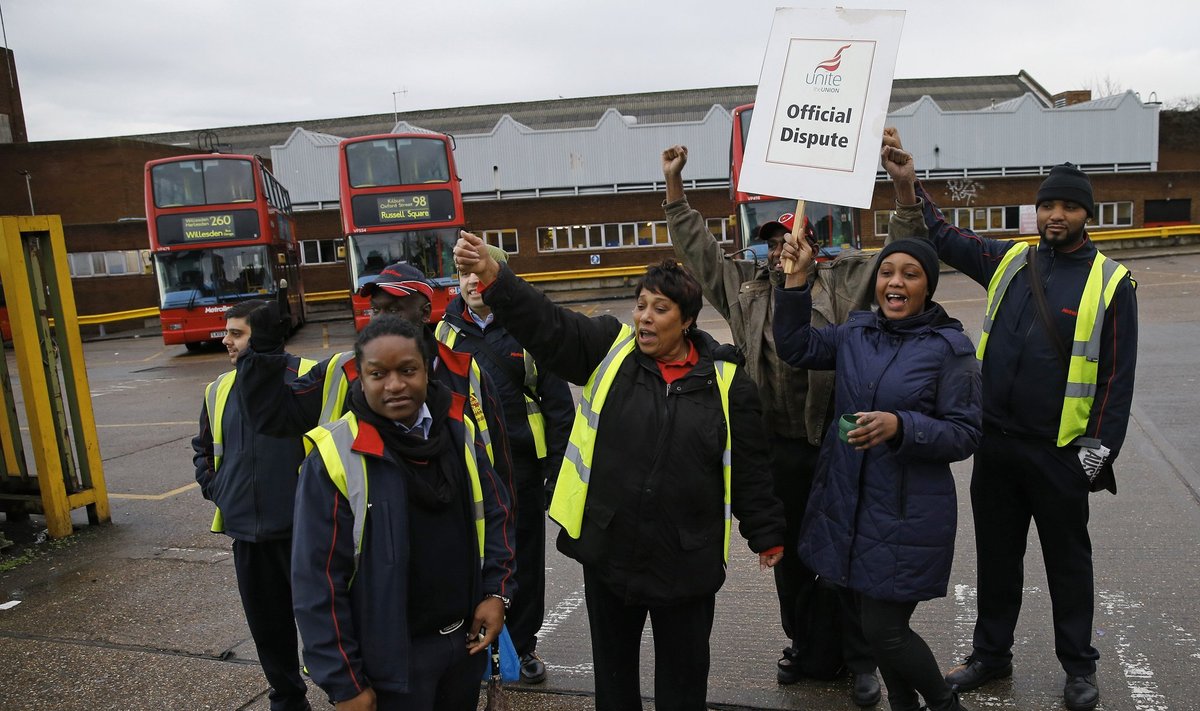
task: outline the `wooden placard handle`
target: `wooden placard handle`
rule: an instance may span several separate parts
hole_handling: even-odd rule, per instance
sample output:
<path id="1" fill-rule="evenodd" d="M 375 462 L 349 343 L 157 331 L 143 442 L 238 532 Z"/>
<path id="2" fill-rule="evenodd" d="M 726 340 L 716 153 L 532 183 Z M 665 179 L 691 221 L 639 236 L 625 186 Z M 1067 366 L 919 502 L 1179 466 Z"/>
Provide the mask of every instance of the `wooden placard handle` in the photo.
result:
<path id="1" fill-rule="evenodd" d="M 794 213 L 793 225 L 792 230 L 790 235 L 786 237 L 789 243 L 795 245 L 800 243 L 800 240 L 804 239 L 804 227 L 806 222 L 805 213 L 805 200 L 798 200 Z M 793 274 L 796 269 L 796 261 L 785 256 L 782 260 L 782 267 L 785 274 Z"/>

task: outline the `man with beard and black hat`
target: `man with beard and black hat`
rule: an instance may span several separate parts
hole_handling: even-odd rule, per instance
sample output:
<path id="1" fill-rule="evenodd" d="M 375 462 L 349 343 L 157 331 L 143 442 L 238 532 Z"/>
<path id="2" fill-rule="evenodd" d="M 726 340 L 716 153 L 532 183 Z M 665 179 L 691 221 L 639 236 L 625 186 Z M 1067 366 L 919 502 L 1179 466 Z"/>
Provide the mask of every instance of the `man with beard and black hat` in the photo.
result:
<path id="1" fill-rule="evenodd" d="M 830 421 L 835 379 L 832 371 L 812 371 L 787 365 L 776 353 L 772 329 L 774 310 L 772 287 L 784 284 L 780 256 L 796 215 L 787 214 L 762 225 L 757 233 L 769 248 L 765 267 L 752 260 L 729 258 L 708 227 L 702 214 L 691 208 L 684 193 L 682 171 L 687 161 L 687 147 L 674 145 L 661 153 L 666 187 L 664 208 L 676 256 L 696 275 L 706 298 L 729 323 L 733 340 L 745 357 L 749 375 L 758 386 L 769 443 L 775 492 L 784 504 L 786 524 L 785 555 L 774 571 L 782 625 L 789 642 L 777 664 L 777 681 L 782 684 L 797 683 L 802 677 L 829 678 L 841 673 L 842 661 L 854 676 L 852 695 L 857 706 L 873 706 L 882 694 L 869 647 L 863 636 L 849 594 L 832 593 L 798 558 L 796 549 L 823 433 Z M 844 248 L 837 258 L 810 266 L 814 326 L 845 322 L 851 311 L 867 309 L 872 300 L 872 255 Z M 829 598 L 839 596 L 845 613 L 838 615 L 838 601 Z M 842 630 L 836 629 L 840 617 Z"/>
<path id="2" fill-rule="evenodd" d="M 1137 345 L 1136 284 L 1126 268 L 1100 254 L 1087 235 L 1086 222 L 1095 213 L 1092 186 L 1086 175 L 1071 163 L 1054 166 L 1035 196 L 1040 243 L 984 238 L 949 223 L 916 178 L 911 154 L 886 145 L 881 158 L 894 183 L 898 212 L 919 211 L 941 259 L 987 289 L 987 307 L 978 349 L 983 378 L 984 436 L 974 461 L 971 489 L 978 563 L 978 612 L 971 656 L 948 673 L 945 680 L 961 692 L 1012 674 L 1012 644 L 1021 604 L 1024 554 L 1030 520 L 1037 524 L 1051 597 L 1057 657 L 1066 673 L 1064 702 L 1073 711 L 1094 709 L 1100 697 L 1095 675 L 1099 653 L 1091 644 L 1094 592 L 1088 492 L 1117 489 L 1112 467 L 1125 437 L 1133 392 Z"/>

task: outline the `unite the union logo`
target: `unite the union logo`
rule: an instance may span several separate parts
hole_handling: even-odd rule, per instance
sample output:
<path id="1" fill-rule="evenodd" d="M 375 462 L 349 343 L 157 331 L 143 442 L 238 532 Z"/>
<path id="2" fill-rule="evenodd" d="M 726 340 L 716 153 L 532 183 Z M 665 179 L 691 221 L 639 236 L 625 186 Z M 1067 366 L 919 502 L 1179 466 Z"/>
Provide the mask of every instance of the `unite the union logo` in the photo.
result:
<path id="1" fill-rule="evenodd" d="M 842 53 L 852 45 L 842 45 L 832 57 L 817 64 L 814 71 L 823 69 L 829 72 L 835 72 L 840 66 L 842 58 Z"/>
<path id="2" fill-rule="evenodd" d="M 805 83 L 816 88 L 812 91 L 824 93 L 831 93 L 836 94 L 841 92 L 840 86 L 843 80 L 843 76 L 837 72 L 843 62 L 843 52 L 851 48 L 852 44 L 844 44 L 831 57 L 817 63 L 813 71 L 805 75 Z"/>

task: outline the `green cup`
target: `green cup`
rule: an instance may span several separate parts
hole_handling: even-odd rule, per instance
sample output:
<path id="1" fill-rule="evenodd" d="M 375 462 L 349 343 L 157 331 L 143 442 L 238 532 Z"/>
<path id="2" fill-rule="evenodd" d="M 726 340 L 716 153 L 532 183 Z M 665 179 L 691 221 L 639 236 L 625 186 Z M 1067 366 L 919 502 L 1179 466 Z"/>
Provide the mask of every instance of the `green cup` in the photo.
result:
<path id="1" fill-rule="evenodd" d="M 842 442 L 849 443 L 849 432 L 860 427 L 857 423 L 858 418 L 857 414 L 849 413 L 841 416 L 838 421 L 839 438 Z"/>

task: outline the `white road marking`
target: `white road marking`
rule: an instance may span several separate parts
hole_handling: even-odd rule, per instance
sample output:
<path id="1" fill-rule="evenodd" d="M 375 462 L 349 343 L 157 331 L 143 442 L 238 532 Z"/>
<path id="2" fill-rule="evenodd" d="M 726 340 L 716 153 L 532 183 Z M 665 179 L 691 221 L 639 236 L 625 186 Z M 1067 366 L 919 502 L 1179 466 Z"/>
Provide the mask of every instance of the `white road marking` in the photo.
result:
<path id="1" fill-rule="evenodd" d="M 1167 711 L 1169 707 L 1166 698 L 1160 693 L 1154 678 L 1154 672 L 1145 655 L 1133 649 L 1133 644 L 1127 632 L 1135 627 L 1135 621 L 1130 613 L 1143 611 L 1143 602 L 1130 600 L 1124 592 L 1101 590 L 1098 595 L 1101 608 L 1106 616 L 1112 619 L 1108 632 L 1115 637 L 1113 645 L 1127 686 L 1138 711 Z"/>

